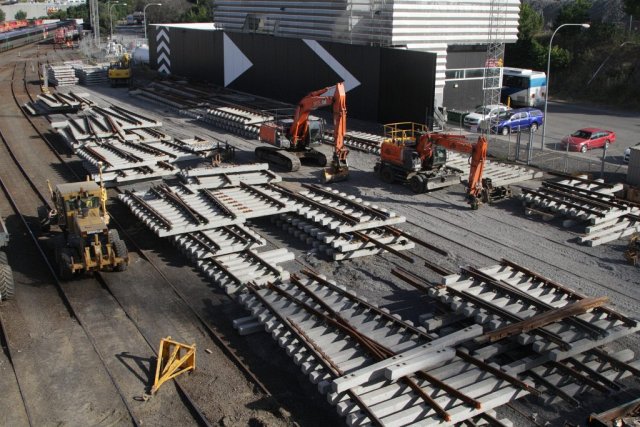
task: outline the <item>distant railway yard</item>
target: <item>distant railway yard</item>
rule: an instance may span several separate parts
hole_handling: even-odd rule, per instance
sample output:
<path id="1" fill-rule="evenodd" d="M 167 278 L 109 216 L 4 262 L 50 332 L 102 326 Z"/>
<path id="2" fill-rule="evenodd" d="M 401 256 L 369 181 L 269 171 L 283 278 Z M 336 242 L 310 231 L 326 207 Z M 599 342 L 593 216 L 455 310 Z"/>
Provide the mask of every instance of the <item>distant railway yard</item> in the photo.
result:
<path id="1" fill-rule="evenodd" d="M 110 87 L 106 79 L 93 78 L 94 67 L 71 68 L 84 60 L 76 50 L 56 50 L 44 43 L 0 54 L 0 213 L 11 239 L 4 250 L 13 275 L 13 297 L 1 302 L 0 424 L 10 426 L 71 425 L 251 425 L 520 426 L 611 425 L 612 420 L 638 416 L 640 392 L 640 273 L 625 257 L 631 235 L 640 229 L 640 204 L 617 196 L 625 186 L 587 176 L 547 171 L 497 158 L 499 141 L 489 141 L 489 155 L 481 172 L 502 200 L 469 205 L 466 186 L 476 170 L 467 153 L 448 153 L 447 165 L 457 182 L 425 193 L 425 182 L 408 179 L 406 186 L 379 170 L 384 127 L 347 118 L 345 135 L 328 128 L 318 149 L 331 163 L 337 138 L 348 148 L 349 179 L 324 185 L 320 166 L 303 162 L 297 170 L 272 167 L 253 158 L 262 124 L 277 120 L 275 112 L 292 111 L 294 106 L 232 90 L 168 79 L 135 79 L 132 88 Z M 78 222 L 100 206 L 70 206 L 88 198 L 89 184 L 81 183 L 70 200 L 50 196 L 50 186 L 88 180 L 104 185 L 109 231 L 98 256 L 69 236 L 76 227 L 81 238 L 94 238 Z M 42 67 L 47 65 L 58 86 L 41 92 Z M 157 379 L 182 369 L 189 371 L 159 385 Z M 107 259 L 111 268 L 91 267 L 93 257 Z M 91 85 L 77 86 L 77 73 Z M 194 352 L 195 362 L 177 350 Z"/>

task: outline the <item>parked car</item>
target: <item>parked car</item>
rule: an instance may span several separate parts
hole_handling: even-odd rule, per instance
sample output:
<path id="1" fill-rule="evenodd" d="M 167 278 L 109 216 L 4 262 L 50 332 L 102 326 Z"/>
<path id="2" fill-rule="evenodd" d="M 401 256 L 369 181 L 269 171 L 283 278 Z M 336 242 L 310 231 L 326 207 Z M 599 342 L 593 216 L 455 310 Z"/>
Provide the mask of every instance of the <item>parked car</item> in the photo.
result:
<path id="1" fill-rule="evenodd" d="M 590 149 L 596 148 L 609 147 L 610 144 L 614 143 L 616 139 L 616 135 L 613 131 L 596 128 L 583 128 L 562 139 L 563 148 L 567 148 L 571 151 L 579 151 L 583 153 Z"/>
<path id="2" fill-rule="evenodd" d="M 510 110 L 510 107 L 502 104 L 496 104 L 494 105 L 481 106 L 477 107 L 475 111 L 465 116 L 463 122 L 465 128 L 476 128 L 481 125 L 481 121 L 489 119 L 503 112 Z"/>
<path id="3" fill-rule="evenodd" d="M 623 162 L 628 163 L 630 159 L 631 147 L 627 147 L 624 152 Z M 634 147 L 640 147 L 640 141 L 633 146 Z"/>
<path id="4" fill-rule="evenodd" d="M 541 110 L 533 108 L 521 108 L 504 112 L 499 115 L 496 123 L 492 125 L 492 132 L 507 135 L 512 132 L 518 132 L 527 129 L 531 129 L 532 132 L 536 132 L 539 127 L 544 123 L 544 115 Z"/>

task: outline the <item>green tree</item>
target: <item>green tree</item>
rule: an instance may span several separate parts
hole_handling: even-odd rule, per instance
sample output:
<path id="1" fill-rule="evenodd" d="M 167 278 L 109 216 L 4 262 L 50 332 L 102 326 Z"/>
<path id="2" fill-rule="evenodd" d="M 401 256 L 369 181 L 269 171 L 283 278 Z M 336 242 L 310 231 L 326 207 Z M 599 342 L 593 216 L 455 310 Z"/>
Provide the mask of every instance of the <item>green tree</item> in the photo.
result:
<path id="1" fill-rule="evenodd" d="M 590 21 L 590 17 L 589 12 L 592 6 L 591 0 L 576 0 L 574 1 L 566 2 L 561 8 L 554 23 L 554 27 L 556 28 L 561 25 L 567 23 L 585 23 Z M 575 31 L 577 31 L 576 27 Z"/>
<path id="2" fill-rule="evenodd" d="M 543 30 L 544 21 L 542 16 L 534 10 L 530 4 L 526 3 L 522 3 L 520 9 L 520 14 L 518 30 L 518 40 L 524 40 L 531 39 Z"/>
<path id="3" fill-rule="evenodd" d="M 195 5 L 191 6 L 189 10 L 182 15 L 181 20 L 183 22 L 210 22 L 212 16 L 210 3 L 205 0 L 198 0 Z"/>
<path id="4" fill-rule="evenodd" d="M 640 16 L 640 0 L 623 0 L 623 6 L 625 13 L 632 16 L 636 16 L 636 17 Z"/>
<path id="5" fill-rule="evenodd" d="M 15 19 L 17 20 L 21 20 L 26 19 L 27 15 L 26 11 L 20 10 L 15 14 Z"/>
<path id="6" fill-rule="evenodd" d="M 6 21 L 5 20 L 5 12 L 0 9 L 0 22 Z"/>

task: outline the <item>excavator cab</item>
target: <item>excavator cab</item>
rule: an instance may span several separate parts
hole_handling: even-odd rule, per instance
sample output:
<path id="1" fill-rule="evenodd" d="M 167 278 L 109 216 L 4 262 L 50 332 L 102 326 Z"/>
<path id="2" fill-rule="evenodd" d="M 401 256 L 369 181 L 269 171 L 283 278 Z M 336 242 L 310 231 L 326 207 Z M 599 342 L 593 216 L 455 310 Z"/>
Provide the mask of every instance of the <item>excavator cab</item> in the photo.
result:
<path id="1" fill-rule="evenodd" d="M 444 147 L 436 145 L 432 149 L 432 156 L 425 158 L 422 168 L 425 170 L 436 170 L 446 165 L 447 157 L 447 151 Z"/>

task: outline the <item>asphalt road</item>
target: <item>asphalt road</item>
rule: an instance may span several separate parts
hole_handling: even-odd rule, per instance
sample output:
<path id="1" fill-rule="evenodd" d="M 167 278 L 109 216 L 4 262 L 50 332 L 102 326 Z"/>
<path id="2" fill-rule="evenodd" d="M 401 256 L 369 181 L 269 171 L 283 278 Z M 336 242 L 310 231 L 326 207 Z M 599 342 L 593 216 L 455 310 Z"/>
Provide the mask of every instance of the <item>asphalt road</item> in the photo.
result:
<path id="1" fill-rule="evenodd" d="M 617 141 L 608 148 L 606 156 L 606 162 L 612 165 L 621 165 L 620 171 L 626 174 L 626 165 L 623 161 L 624 150 L 628 147 L 640 142 L 640 112 L 616 110 L 607 107 L 589 106 L 560 101 L 550 101 L 548 105 L 544 153 L 540 150 L 542 139 L 542 131 L 541 127 L 533 136 L 533 150 L 532 155 L 537 159 L 532 163 L 545 168 L 563 171 L 566 163 L 573 164 L 565 171 L 590 170 L 599 169 L 598 165 L 601 161 L 603 153 L 602 149 L 591 150 L 586 153 L 574 152 L 567 153 L 560 145 L 561 138 L 585 127 L 596 127 L 615 131 L 617 135 Z M 512 134 L 508 136 L 492 135 L 490 139 L 490 154 L 499 157 L 513 159 L 516 135 Z M 527 155 L 522 153 L 528 140 L 528 134 L 522 134 L 523 146 L 520 159 L 524 159 Z M 457 132 L 460 127 L 454 125 L 450 127 L 449 132 Z M 568 161 L 564 160 L 564 156 L 568 156 Z M 591 165 L 587 166 L 589 160 Z"/>
<path id="2" fill-rule="evenodd" d="M 555 149 L 561 138 L 583 127 L 596 127 L 616 131 L 617 139 L 615 143 L 611 145 L 607 151 L 607 157 L 622 158 L 625 148 L 640 142 L 640 112 L 632 112 L 594 106 L 587 106 L 565 102 L 549 102 L 548 107 L 546 126 L 545 148 Z M 582 157 L 587 156 L 597 159 L 601 158 L 602 150 L 598 149 L 585 154 L 577 153 L 571 154 Z"/>

